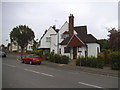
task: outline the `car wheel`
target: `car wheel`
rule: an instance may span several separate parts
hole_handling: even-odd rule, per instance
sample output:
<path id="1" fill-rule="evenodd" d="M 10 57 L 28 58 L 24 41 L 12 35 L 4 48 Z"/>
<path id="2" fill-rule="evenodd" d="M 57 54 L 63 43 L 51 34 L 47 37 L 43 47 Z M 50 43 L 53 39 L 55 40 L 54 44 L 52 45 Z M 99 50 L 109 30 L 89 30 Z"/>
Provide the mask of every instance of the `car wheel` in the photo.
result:
<path id="1" fill-rule="evenodd" d="M 34 64 L 32 63 L 34 62 L 30 61 L 30 65 Z"/>
<path id="2" fill-rule="evenodd" d="M 40 66 L 41 63 L 42 62 L 38 63 Z"/>
<path id="3" fill-rule="evenodd" d="M 22 60 L 21 63 L 24 63 L 24 60 Z"/>

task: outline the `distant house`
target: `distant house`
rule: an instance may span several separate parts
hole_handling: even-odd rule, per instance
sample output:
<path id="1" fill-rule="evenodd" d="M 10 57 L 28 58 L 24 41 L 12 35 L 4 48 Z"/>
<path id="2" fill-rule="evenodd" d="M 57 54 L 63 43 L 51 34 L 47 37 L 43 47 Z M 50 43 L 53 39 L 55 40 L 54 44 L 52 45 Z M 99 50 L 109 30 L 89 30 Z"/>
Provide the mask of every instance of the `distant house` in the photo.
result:
<path id="1" fill-rule="evenodd" d="M 54 25 L 52 28 L 52 26 L 47 30 L 45 32 L 41 38 L 40 41 L 40 47 L 38 48 L 41 48 L 46 51 L 52 52 L 53 50 L 56 53 L 64 55 L 68 55 L 71 59 L 75 59 L 79 56 L 85 56 L 83 57 L 89 56 L 93 56 L 97 57 L 97 55 L 100 51 L 100 45 L 98 43 L 96 38 L 91 34 L 87 34 L 87 26 L 74 26 L 74 18 L 73 14 L 70 14 L 69 19 L 69 23 L 66 21 L 60 29 L 56 29 Z"/>
<path id="2" fill-rule="evenodd" d="M 11 43 L 8 44 L 8 48 L 9 52 L 21 52 L 21 47 L 16 43 L 11 42 Z M 33 51 L 32 50 L 33 43 L 32 42 L 28 44 L 27 47 L 25 47 L 23 52 L 29 51 Z"/>

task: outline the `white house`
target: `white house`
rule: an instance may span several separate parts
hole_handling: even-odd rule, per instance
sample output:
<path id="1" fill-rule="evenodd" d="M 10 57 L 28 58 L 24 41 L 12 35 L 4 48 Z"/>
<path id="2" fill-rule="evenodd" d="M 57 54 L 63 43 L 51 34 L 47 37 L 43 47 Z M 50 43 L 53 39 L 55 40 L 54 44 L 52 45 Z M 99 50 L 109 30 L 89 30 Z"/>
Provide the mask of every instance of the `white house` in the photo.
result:
<path id="1" fill-rule="evenodd" d="M 9 51 L 12 52 L 21 52 L 21 47 L 16 43 L 11 42 L 8 48 Z M 32 42 L 28 44 L 27 47 L 24 48 L 24 52 L 28 51 L 32 51 L 32 49 L 33 43 Z"/>
<path id="2" fill-rule="evenodd" d="M 50 52 L 54 51 L 56 54 L 58 51 L 58 29 L 55 29 L 55 26 L 52 27 L 51 25 L 50 28 L 47 30 L 45 32 L 41 38 L 40 41 L 40 47 L 39 48 L 43 49 L 45 51 L 49 51 Z"/>
<path id="3" fill-rule="evenodd" d="M 55 26 L 52 27 L 52 26 L 47 30 L 45 32 L 41 38 L 40 41 L 40 48 L 42 48 L 44 50 L 50 51 L 50 52 L 54 51 L 56 53 L 64 55 L 68 55 L 71 59 L 75 59 L 79 56 L 85 56 L 83 57 L 89 56 L 93 56 L 97 57 L 97 55 L 100 51 L 100 46 L 97 41 L 97 40 L 93 35 L 89 34 L 87 34 L 87 26 L 74 26 L 74 18 L 73 14 L 70 14 L 69 19 L 69 23 L 66 21 L 63 25 L 59 30 L 55 28 Z"/>

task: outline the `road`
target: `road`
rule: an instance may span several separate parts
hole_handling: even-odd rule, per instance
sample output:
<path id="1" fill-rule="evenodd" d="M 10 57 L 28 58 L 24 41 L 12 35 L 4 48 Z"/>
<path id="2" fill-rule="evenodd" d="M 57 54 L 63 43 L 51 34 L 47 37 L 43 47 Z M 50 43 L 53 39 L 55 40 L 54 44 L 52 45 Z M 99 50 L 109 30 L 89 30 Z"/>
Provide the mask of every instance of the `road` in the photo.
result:
<path id="1" fill-rule="evenodd" d="M 44 62 L 40 65 L 35 65 L 23 64 L 15 58 L 17 57 L 13 55 L 8 55 L 7 58 L 3 58 L 2 63 L 3 70 L 2 73 L 2 88 L 100 88 L 104 89 L 109 88 L 118 88 L 118 79 L 117 77 L 113 77 L 97 75 L 92 74 L 80 71 L 67 69 L 61 67 L 61 68 L 54 67 L 46 64 Z"/>

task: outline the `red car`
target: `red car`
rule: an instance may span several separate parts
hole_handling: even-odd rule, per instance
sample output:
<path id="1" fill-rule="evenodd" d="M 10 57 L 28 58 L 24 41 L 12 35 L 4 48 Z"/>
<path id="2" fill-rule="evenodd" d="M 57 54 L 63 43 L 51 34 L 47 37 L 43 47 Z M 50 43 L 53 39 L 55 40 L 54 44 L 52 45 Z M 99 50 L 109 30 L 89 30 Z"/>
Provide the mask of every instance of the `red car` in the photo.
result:
<path id="1" fill-rule="evenodd" d="M 30 55 L 26 55 L 26 56 L 22 58 L 22 63 L 27 63 L 31 64 L 31 65 L 36 63 L 40 65 L 42 61 L 42 57 L 41 59 L 40 56 L 33 54 L 28 54 Z"/>

